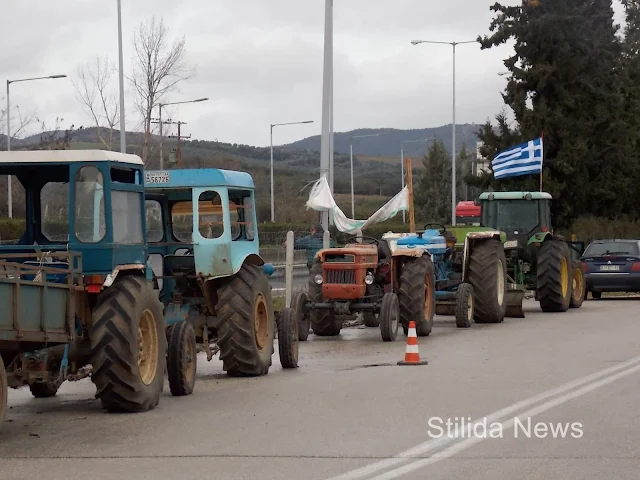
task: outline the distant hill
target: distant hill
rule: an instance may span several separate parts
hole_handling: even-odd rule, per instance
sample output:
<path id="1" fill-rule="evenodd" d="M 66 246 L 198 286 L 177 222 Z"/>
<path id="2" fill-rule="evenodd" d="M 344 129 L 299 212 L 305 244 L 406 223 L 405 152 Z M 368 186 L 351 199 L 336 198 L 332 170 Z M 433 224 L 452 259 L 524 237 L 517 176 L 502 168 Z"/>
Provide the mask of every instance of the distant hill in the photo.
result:
<path id="1" fill-rule="evenodd" d="M 353 140 L 354 155 L 392 157 L 400 157 L 401 142 L 414 140 L 438 138 L 443 142 L 447 150 L 451 153 L 452 137 L 452 125 L 448 124 L 440 127 L 408 130 L 401 130 L 389 128 L 367 129 L 360 129 L 347 132 L 334 132 L 334 152 L 341 154 L 349 154 L 351 137 L 360 135 L 387 134 L 375 137 L 359 138 Z M 458 124 L 456 128 L 456 148 L 458 152 L 464 144 L 469 152 L 475 152 L 478 139 L 477 135 L 480 125 L 474 124 Z M 282 145 L 281 148 L 315 151 L 321 151 L 321 138 L 319 134 L 286 145 Z M 405 147 L 405 152 L 425 151 L 419 143 L 407 143 Z"/>

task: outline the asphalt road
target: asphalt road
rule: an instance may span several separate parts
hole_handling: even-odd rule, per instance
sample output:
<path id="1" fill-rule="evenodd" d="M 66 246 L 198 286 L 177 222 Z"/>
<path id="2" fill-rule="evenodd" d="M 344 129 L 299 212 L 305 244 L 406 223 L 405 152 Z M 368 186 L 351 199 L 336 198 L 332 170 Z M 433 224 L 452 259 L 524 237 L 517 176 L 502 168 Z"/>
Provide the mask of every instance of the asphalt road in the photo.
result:
<path id="1" fill-rule="evenodd" d="M 167 387 L 158 409 L 145 414 L 113 415 L 101 411 L 89 380 L 63 385 L 56 399 L 32 400 L 28 391 L 10 391 L 8 421 L 0 434 L 0 479 L 93 479 L 311 479 L 430 479 L 529 480 L 637 479 L 640 462 L 640 418 L 636 413 L 640 390 L 640 323 L 637 318 L 638 300 L 585 301 L 582 308 L 561 314 L 542 314 L 534 301 L 526 301 L 526 319 L 508 319 L 500 325 L 474 325 L 468 330 L 456 329 L 450 317 L 438 317 L 432 336 L 419 339 L 420 356 L 430 363 L 425 366 L 396 366 L 405 353 L 405 338 L 401 333 L 395 343 L 382 343 L 378 329 L 345 329 L 337 339 L 311 337 L 300 347 L 300 369 L 282 370 L 276 353 L 269 375 L 255 379 L 227 379 L 216 356 L 210 364 L 200 357 L 198 384 L 192 397 L 172 398 Z M 483 438 L 481 428 L 457 438 L 438 437 L 447 420 L 461 425 L 460 417 L 486 421 L 494 437 Z M 533 429 L 527 438 L 527 418 L 534 424 L 568 425 L 566 438 L 537 438 Z M 517 430 L 510 428 L 518 416 Z"/>

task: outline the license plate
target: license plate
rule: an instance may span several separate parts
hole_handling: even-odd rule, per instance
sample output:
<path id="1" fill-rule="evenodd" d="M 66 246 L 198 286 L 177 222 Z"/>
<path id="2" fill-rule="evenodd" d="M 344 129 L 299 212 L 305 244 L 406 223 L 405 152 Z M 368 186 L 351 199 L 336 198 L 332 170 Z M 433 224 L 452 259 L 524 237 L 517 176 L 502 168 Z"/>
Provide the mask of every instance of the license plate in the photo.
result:
<path id="1" fill-rule="evenodd" d="M 518 241 L 516 240 L 511 240 L 513 241 L 508 241 L 504 243 L 504 247 L 505 249 L 512 248 L 517 248 L 518 246 Z"/>
<path id="2" fill-rule="evenodd" d="M 620 269 L 619 265 L 601 265 L 600 268 L 601 271 L 619 271 Z"/>

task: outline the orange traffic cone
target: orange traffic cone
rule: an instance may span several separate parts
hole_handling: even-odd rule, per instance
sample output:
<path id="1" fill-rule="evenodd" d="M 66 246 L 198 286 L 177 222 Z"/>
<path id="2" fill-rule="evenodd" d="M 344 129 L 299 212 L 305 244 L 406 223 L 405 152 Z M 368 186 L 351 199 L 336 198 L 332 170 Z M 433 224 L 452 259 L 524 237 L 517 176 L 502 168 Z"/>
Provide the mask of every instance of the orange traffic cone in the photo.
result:
<path id="1" fill-rule="evenodd" d="M 410 321 L 408 330 L 406 352 L 404 361 L 399 361 L 397 365 L 426 365 L 429 363 L 425 360 L 420 360 L 418 345 L 417 335 L 414 321 Z"/>

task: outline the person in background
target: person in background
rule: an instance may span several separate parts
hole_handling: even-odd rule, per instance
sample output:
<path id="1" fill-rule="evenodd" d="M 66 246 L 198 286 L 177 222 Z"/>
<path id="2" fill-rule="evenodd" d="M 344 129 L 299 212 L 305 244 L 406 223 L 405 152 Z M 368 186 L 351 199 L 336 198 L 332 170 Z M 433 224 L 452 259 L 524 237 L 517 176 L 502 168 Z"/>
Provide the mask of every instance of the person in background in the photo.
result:
<path id="1" fill-rule="evenodd" d="M 306 250 L 307 256 L 307 265 L 310 270 L 311 268 L 315 254 L 323 248 L 323 242 L 324 230 L 321 224 L 317 224 L 311 227 L 310 235 L 300 238 L 294 241 L 294 250 Z M 330 247 L 332 248 L 336 246 L 335 240 L 330 239 Z"/>

